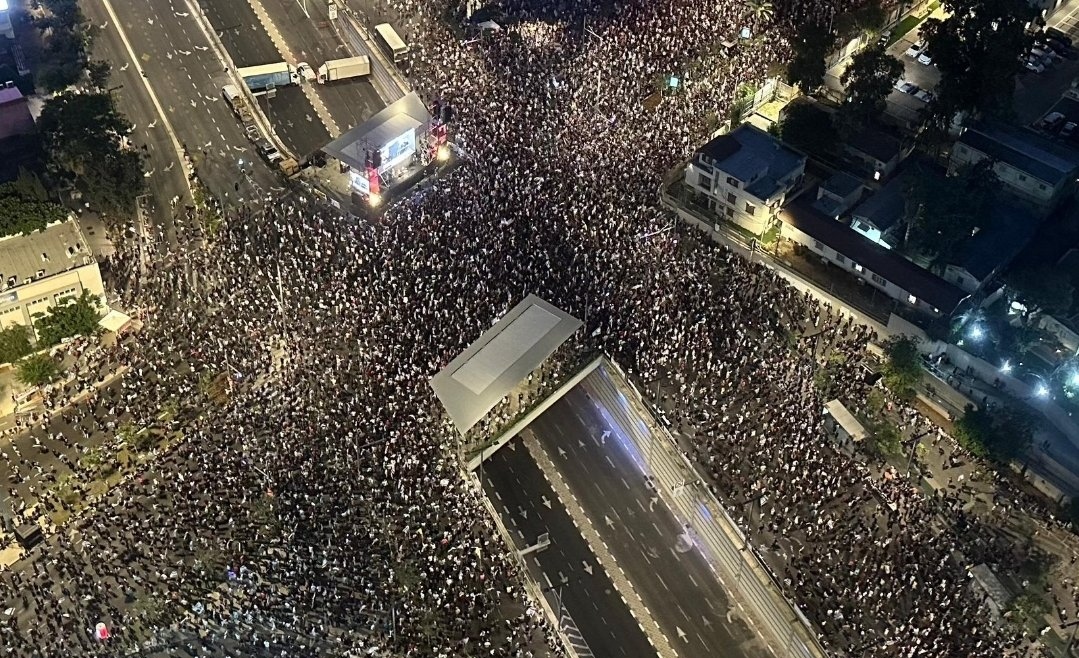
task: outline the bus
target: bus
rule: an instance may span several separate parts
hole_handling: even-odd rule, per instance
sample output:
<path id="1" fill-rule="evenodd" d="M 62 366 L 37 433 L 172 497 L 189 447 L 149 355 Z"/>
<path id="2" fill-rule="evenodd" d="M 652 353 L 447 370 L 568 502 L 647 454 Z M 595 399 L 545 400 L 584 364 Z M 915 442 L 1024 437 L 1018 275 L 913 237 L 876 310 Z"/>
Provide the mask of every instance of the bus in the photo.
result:
<path id="1" fill-rule="evenodd" d="M 392 57 L 394 62 L 399 62 L 403 60 L 409 52 L 409 48 L 389 23 L 382 23 L 375 26 L 375 30 L 380 40 L 382 45 Z"/>

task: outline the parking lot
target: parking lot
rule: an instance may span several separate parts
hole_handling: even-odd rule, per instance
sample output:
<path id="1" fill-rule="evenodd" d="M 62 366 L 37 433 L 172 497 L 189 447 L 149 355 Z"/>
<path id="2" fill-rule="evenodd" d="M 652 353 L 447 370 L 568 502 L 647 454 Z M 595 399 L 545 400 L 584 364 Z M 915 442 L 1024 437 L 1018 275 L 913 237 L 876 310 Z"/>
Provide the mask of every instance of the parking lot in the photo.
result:
<path id="1" fill-rule="evenodd" d="M 903 63 L 904 71 L 899 82 L 887 99 L 886 114 L 890 115 L 897 123 L 912 127 L 920 122 L 920 114 L 930 97 L 926 94 L 932 94 L 940 81 L 940 73 L 934 65 L 919 62 L 916 57 L 907 54 L 915 44 L 920 43 L 920 30 L 916 28 L 897 41 L 888 49 L 888 53 Z M 900 90 L 905 85 L 907 91 Z"/>

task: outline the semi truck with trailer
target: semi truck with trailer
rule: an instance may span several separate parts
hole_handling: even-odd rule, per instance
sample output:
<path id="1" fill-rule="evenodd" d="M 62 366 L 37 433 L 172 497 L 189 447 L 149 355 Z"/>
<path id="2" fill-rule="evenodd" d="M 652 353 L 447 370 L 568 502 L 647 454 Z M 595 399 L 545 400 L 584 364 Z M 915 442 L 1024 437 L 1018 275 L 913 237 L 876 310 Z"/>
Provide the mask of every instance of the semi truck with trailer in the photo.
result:
<path id="1" fill-rule="evenodd" d="M 249 89 L 253 92 L 262 91 L 272 87 L 280 87 L 300 83 L 300 74 L 292 66 L 285 62 L 278 63 L 240 68 L 237 72 Z"/>
<path id="2" fill-rule="evenodd" d="M 369 75 L 371 71 L 370 60 L 366 54 L 354 57 L 332 60 L 326 62 L 317 69 L 317 80 L 319 84 L 325 84 L 331 82 Z"/>

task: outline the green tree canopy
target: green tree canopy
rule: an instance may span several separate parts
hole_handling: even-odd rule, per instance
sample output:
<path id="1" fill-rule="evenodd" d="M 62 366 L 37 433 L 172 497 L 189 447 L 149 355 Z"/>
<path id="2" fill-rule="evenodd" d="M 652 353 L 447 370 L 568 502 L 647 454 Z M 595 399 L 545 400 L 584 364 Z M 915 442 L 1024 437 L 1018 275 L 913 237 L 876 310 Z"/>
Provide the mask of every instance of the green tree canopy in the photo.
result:
<path id="1" fill-rule="evenodd" d="M 834 37 L 826 27 L 807 22 L 800 26 L 792 45 L 794 51 L 792 59 L 787 69 L 787 80 L 791 85 L 796 85 L 806 93 L 811 93 L 823 84 L 826 68 L 825 59 L 833 48 Z"/>
<path id="2" fill-rule="evenodd" d="M 1022 65 L 1019 58 L 1031 44 L 1025 30 L 1027 23 L 1035 18 L 1035 9 L 1025 0 L 943 0 L 948 19 L 927 19 L 920 29 L 934 63 L 941 72 L 941 79 L 936 91 L 936 98 L 929 106 L 930 115 L 939 127 L 947 127 L 958 112 L 981 113 L 997 113 L 1010 111 L 1015 85 L 1015 78 Z"/>
<path id="3" fill-rule="evenodd" d="M 117 112 L 112 97 L 104 93 L 82 94 L 64 93 L 46 102 L 38 122 L 48 159 L 49 170 L 73 184 L 92 207 L 108 214 L 126 215 L 133 211 L 136 198 L 145 188 L 142 156 L 139 151 L 122 147 L 122 139 L 131 129 L 125 118 Z"/>
<path id="4" fill-rule="evenodd" d="M 902 62 L 888 54 L 883 46 L 877 45 L 861 51 L 853 57 L 850 64 L 841 77 L 841 82 L 846 90 L 846 98 L 840 112 L 847 124 L 853 127 L 863 127 L 872 119 L 879 115 L 885 109 L 885 100 L 904 71 Z"/>
<path id="5" fill-rule="evenodd" d="M 98 309 L 96 299 L 84 290 L 81 296 L 69 303 L 60 303 L 51 307 L 47 313 L 39 314 L 35 321 L 35 328 L 37 332 L 40 345 L 47 346 L 55 345 L 65 338 L 80 335 L 91 335 L 97 330 L 99 321 L 102 316 Z"/>
<path id="6" fill-rule="evenodd" d="M 794 103 L 789 106 L 780 128 L 780 137 L 786 142 L 806 152 L 817 156 L 834 154 L 839 138 L 838 132 L 833 124 L 831 114 L 808 103 Z"/>
<path id="7" fill-rule="evenodd" d="M 976 228 L 985 226 L 998 182 L 990 161 L 986 160 L 963 168 L 954 176 L 944 177 L 926 169 L 917 174 L 908 193 L 905 212 L 907 225 L 904 248 L 929 257 L 936 268 L 943 267 L 958 251 L 961 245 L 972 236 Z"/>
<path id="8" fill-rule="evenodd" d="M 59 365 L 54 358 L 43 352 L 26 357 L 17 363 L 16 377 L 21 383 L 31 386 L 39 386 L 47 384 L 55 380 L 60 374 Z"/>
<path id="9" fill-rule="evenodd" d="M 860 7 L 839 15 L 836 20 L 836 30 L 841 39 L 848 40 L 863 34 L 869 37 L 876 37 L 888 21 L 888 12 L 884 10 L 879 0 L 871 0 Z"/>
<path id="10" fill-rule="evenodd" d="M 1006 275 L 1005 279 L 1009 287 L 1017 292 L 1019 300 L 1027 306 L 1030 313 L 1044 312 L 1052 314 L 1070 310 L 1073 302 L 1074 288 L 1071 277 L 1059 268 L 1049 265 L 1019 268 Z"/>
<path id="11" fill-rule="evenodd" d="M 976 409 L 969 405 L 964 414 L 954 425 L 954 436 L 959 443 L 974 455 L 984 457 L 990 457 L 999 461 L 1007 462 L 1021 455 L 1032 444 L 1034 425 L 1030 416 L 1023 411 L 1013 408 L 1006 408 L 994 413 L 982 408 Z"/>
<path id="12" fill-rule="evenodd" d="M 29 327 L 16 324 L 0 331 L 0 363 L 13 363 L 30 353 L 33 349 L 30 340 L 30 332 Z"/>
<path id="13" fill-rule="evenodd" d="M 109 80 L 111 73 L 111 66 L 109 62 L 104 60 L 93 60 L 88 63 L 87 69 L 91 85 L 98 90 L 104 91 L 107 89 Z"/>
<path id="14" fill-rule="evenodd" d="M 885 344 L 884 348 L 886 359 L 882 371 L 884 384 L 902 399 L 911 399 L 915 393 L 915 388 L 924 375 L 924 371 L 921 357 L 916 340 L 910 336 L 898 335 L 890 338 Z"/>
<path id="15" fill-rule="evenodd" d="M 68 212 L 61 206 L 41 199 L 39 191 L 35 186 L 34 180 L 38 186 L 41 182 L 27 172 L 25 179 L 22 175 L 16 181 L 0 184 L 0 237 L 18 234 L 26 234 L 45 228 L 48 223 L 64 220 Z"/>

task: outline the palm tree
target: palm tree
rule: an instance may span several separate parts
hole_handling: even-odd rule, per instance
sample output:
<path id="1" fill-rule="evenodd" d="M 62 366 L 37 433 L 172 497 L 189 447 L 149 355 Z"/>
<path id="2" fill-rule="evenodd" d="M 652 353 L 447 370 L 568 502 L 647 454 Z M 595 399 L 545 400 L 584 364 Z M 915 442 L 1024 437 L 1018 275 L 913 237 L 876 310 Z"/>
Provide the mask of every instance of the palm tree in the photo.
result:
<path id="1" fill-rule="evenodd" d="M 757 20 L 765 22 L 771 20 L 774 15 L 774 8 L 773 3 L 767 0 L 748 0 L 748 7 L 752 16 Z"/>

